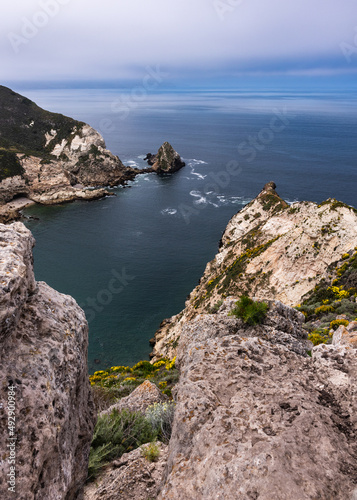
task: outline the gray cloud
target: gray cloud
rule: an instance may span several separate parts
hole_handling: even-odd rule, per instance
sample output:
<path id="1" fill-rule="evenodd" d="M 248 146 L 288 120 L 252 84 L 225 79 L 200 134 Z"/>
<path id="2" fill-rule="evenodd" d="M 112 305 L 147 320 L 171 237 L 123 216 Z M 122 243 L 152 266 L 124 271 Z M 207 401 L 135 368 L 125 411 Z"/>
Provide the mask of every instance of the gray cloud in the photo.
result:
<path id="1" fill-rule="evenodd" d="M 100 2 L 89 0 L 17 0 L 16 4 L 8 2 L 2 6 L 0 58 L 2 62 L 2 76 L 5 80 L 28 79 L 107 79 L 134 78 L 141 75 L 147 65 L 161 65 L 170 71 L 225 71 L 229 72 L 252 71 L 354 71 L 356 63 L 348 65 L 341 51 L 341 43 L 355 44 L 357 40 L 357 1 L 345 0 L 339 4 L 334 0 L 153 0 L 104 0 Z"/>

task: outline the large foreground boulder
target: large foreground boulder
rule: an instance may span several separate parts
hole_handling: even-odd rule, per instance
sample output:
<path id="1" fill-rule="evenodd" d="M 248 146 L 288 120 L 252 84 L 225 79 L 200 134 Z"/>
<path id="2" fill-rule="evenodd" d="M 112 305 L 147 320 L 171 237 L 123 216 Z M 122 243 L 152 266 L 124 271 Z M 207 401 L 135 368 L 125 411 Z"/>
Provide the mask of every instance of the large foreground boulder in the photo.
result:
<path id="1" fill-rule="evenodd" d="M 37 283 L 34 278 L 32 260 L 33 237 L 22 223 L 14 223 L 8 226 L 0 225 L 0 371 L 1 375 L 0 394 L 1 449 L 0 474 L 0 495 L 1 499 L 34 500 L 73 500 L 81 498 L 83 485 L 86 478 L 89 450 L 95 417 L 87 371 L 88 326 L 83 312 L 72 297 L 58 293 L 43 282 Z M 9 481 L 11 472 L 15 473 L 14 487 Z"/>
<path id="2" fill-rule="evenodd" d="M 182 328 L 176 363 L 181 371 L 175 397 L 177 403 L 164 485 L 158 498 L 162 500 L 212 499 L 263 500 L 350 500 L 356 496 L 357 464 L 356 426 L 357 404 L 355 382 L 357 375 L 356 349 L 351 345 L 319 346 L 313 349 L 313 358 L 306 354 L 307 343 L 303 333 L 300 313 L 277 302 L 272 305 L 264 323 L 255 327 L 245 325 L 242 321 L 227 315 L 232 303 L 226 301 L 217 315 L 199 315 Z"/>

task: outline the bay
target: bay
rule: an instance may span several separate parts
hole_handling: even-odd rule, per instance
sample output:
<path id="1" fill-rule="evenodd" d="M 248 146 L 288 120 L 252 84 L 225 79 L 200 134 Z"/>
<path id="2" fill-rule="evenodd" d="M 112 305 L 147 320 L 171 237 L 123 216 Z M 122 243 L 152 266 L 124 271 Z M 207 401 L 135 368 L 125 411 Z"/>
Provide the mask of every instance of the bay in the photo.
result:
<path id="1" fill-rule="evenodd" d="M 185 298 L 197 283 L 207 263 L 215 255 L 222 232 L 231 216 L 257 195 L 267 181 L 276 181 L 278 193 L 289 202 L 306 199 L 319 202 L 331 197 L 356 206 L 356 159 L 357 101 L 355 93 L 326 93 L 225 91 L 152 91 L 140 96 L 132 90 L 100 89 L 21 90 L 15 88 L 44 108 L 87 122 L 102 133 L 109 149 L 128 165 L 146 167 L 143 158 L 148 151 L 154 153 L 164 141 L 168 140 L 186 161 L 187 166 L 174 175 L 162 177 L 152 174 L 140 175 L 126 187 L 115 188 L 115 196 L 92 202 L 78 202 L 52 207 L 33 206 L 25 213 L 38 219 L 25 222 L 37 239 L 34 254 L 36 279 L 45 281 L 60 292 L 72 295 L 85 310 L 89 321 L 89 371 L 119 364 L 131 364 L 147 358 L 151 349 L 148 342 L 163 319 L 179 312 L 184 306 Z"/>

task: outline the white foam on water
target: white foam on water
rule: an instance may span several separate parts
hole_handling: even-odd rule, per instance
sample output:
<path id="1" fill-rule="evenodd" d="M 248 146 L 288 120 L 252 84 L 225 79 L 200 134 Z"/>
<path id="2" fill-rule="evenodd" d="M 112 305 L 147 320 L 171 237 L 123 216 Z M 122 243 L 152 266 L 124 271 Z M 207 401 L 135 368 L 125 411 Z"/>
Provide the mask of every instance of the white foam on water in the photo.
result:
<path id="1" fill-rule="evenodd" d="M 177 213 L 177 209 L 171 208 L 168 208 L 164 209 L 160 212 L 164 215 L 175 215 Z"/>

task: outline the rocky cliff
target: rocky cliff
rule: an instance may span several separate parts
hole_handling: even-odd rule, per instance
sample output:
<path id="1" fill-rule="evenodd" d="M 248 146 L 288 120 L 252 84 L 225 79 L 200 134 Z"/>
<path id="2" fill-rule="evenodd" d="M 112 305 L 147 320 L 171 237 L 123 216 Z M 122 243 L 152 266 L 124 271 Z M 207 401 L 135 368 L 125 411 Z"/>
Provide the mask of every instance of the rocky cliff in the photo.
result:
<path id="1" fill-rule="evenodd" d="M 87 372 L 88 326 L 83 312 L 72 298 L 57 292 L 42 282 L 36 282 L 33 275 L 32 257 L 33 237 L 22 223 L 14 223 L 8 226 L 0 225 L 0 350 L 1 384 L 0 409 L 1 431 L 0 498 L 16 498 L 20 500 L 72 500 L 81 498 L 82 487 L 86 477 L 89 449 L 95 418 Z M 9 490 L 10 472 L 15 472 L 16 494 Z"/>
<path id="2" fill-rule="evenodd" d="M 201 313 L 215 312 L 226 296 L 240 296 L 245 293 L 253 297 L 264 299 L 279 300 L 288 305 L 295 306 L 325 278 L 332 282 L 336 274 L 336 270 L 343 261 L 343 256 L 357 247 L 357 213 L 355 209 L 333 199 L 329 199 L 319 205 L 311 202 L 297 202 L 289 206 L 276 192 L 274 183 L 268 183 L 254 200 L 247 205 L 230 220 L 222 236 L 219 252 L 207 267 L 198 285 L 190 294 L 185 308 L 180 314 L 164 321 L 155 336 L 154 361 L 161 356 L 171 357 L 175 355 L 182 328 L 185 323 Z"/>
<path id="3" fill-rule="evenodd" d="M 106 149 L 104 140 L 100 134 L 88 125 L 65 116 L 43 110 L 30 100 L 0 85 L 0 205 L 8 202 L 19 195 L 26 196 L 34 201 L 45 204 L 49 204 L 78 199 L 91 199 L 101 197 L 107 192 L 102 189 L 87 189 L 92 187 L 117 185 L 135 177 L 137 171 L 123 165 L 119 158 Z"/>
<path id="4" fill-rule="evenodd" d="M 159 500 L 209 499 L 310 500 L 355 500 L 357 493 L 357 395 L 355 383 L 357 372 L 356 344 L 357 322 L 350 324 L 343 344 L 339 334 L 334 335 L 334 345 L 320 345 L 312 349 L 312 358 L 306 354 L 307 345 L 302 314 L 278 301 L 271 302 L 267 316 L 261 325 L 250 326 L 230 314 L 235 300 L 226 299 L 217 314 L 199 315 L 182 327 L 176 362 L 180 370 L 180 379 L 175 391 L 176 409 L 172 436 L 170 441 L 168 461 Z"/>

